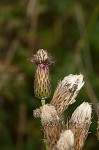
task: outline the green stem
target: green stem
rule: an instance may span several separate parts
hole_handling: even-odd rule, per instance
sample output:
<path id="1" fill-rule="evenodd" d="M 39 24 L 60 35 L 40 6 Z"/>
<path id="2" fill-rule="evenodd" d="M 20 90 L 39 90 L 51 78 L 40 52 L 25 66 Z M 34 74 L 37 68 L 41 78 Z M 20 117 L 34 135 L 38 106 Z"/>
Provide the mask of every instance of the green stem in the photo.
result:
<path id="1" fill-rule="evenodd" d="M 41 103 L 43 107 L 45 104 L 45 100 L 43 99 L 41 99 Z"/>
<path id="2" fill-rule="evenodd" d="M 45 144 L 46 150 L 49 150 L 48 145 L 46 139 L 45 140 Z"/>
<path id="3" fill-rule="evenodd" d="M 46 150 L 49 150 L 48 145 L 46 139 L 44 139 Z M 41 103 L 43 107 L 45 104 L 45 100 L 43 99 L 41 99 Z"/>

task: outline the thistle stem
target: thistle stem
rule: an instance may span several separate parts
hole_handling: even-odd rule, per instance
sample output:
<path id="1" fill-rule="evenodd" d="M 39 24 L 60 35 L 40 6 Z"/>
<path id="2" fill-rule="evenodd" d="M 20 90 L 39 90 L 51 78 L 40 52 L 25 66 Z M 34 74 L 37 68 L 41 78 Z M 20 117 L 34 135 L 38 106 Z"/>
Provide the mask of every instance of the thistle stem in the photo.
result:
<path id="1" fill-rule="evenodd" d="M 41 99 L 41 103 L 43 107 L 45 104 L 45 100 L 43 99 Z"/>
<path id="2" fill-rule="evenodd" d="M 45 143 L 46 150 L 49 150 L 46 140 Z"/>
<path id="3" fill-rule="evenodd" d="M 44 139 L 46 150 L 49 150 L 48 145 L 46 139 Z M 43 107 L 45 104 L 45 99 L 41 99 L 41 103 Z"/>

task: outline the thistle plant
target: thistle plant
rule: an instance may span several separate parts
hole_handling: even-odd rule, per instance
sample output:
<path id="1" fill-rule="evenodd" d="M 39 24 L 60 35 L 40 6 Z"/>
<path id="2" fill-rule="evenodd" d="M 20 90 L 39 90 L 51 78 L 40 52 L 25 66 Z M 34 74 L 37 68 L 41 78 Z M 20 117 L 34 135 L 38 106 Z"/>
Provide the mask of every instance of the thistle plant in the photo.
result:
<path id="1" fill-rule="evenodd" d="M 60 115 L 62 115 L 67 108 L 76 101 L 75 99 L 77 96 L 81 88 L 83 87 L 84 83 L 83 76 L 82 74 L 76 75 L 71 74 L 65 77 L 64 78 L 63 80 L 59 82 L 56 88 L 53 96 L 52 99 L 49 104 L 47 102 L 45 105 L 45 100 L 48 101 L 45 99 L 49 98 L 51 91 L 50 79 L 49 72 L 49 65 L 53 64 L 53 59 L 49 53 L 42 49 L 38 50 L 37 54 L 33 55 L 30 59 L 31 62 L 36 64 L 37 68 L 36 69 L 34 85 L 34 90 L 35 96 L 39 99 L 41 99 L 42 106 L 33 110 L 33 114 L 35 118 L 40 118 L 43 131 L 44 131 L 44 139 L 46 147 L 46 150 L 82 150 L 83 147 L 88 134 L 91 122 L 92 107 L 88 102 L 84 102 L 79 106 L 77 108 L 72 115 L 72 116 L 68 123 L 68 128 L 65 128 L 65 131 L 64 128 L 65 124 L 61 118 L 60 120 Z M 99 122 L 98 125 L 97 132 L 99 129 Z"/>

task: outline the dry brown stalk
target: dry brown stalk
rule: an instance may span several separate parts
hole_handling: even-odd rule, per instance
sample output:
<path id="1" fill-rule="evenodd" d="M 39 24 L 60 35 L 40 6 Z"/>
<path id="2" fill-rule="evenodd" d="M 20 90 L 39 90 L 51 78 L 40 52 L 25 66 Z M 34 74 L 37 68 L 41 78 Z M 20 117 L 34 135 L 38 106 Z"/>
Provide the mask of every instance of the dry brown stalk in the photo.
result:
<path id="1" fill-rule="evenodd" d="M 60 136 L 61 130 L 61 124 L 58 116 L 54 106 L 52 106 L 47 104 L 43 106 L 42 109 L 41 117 L 41 121 L 43 128 L 45 136 L 45 137 L 47 140 L 49 147 L 50 150 L 54 150 L 55 148 L 55 146 Z"/>

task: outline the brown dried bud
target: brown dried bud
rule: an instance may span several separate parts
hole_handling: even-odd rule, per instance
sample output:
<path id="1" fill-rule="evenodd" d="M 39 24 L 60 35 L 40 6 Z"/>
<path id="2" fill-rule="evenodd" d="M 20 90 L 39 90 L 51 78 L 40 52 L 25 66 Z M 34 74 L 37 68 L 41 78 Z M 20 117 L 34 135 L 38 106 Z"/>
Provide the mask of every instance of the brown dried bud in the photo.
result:
<path id="1" fill-rule="evenodd" d="M 88 133 L 91 122 L 91 116 L 92 110 L 91 106 L 88 102 L 84 102 L 79 106 L 77 108 L 72 115 L 72 116 L 69 122 L 69 128 L 74 134 L 74 149 L 77 150 L 82 150 L 82 149 L 84 145 L 85 140 L 86 140 Z"/>
<path id="2" fill-rule="evenodd" d="M 60 136 L 60 138 L 57 143 L 56 150 L 73 150 L 74 144 L 74 135 L 72 131 L 70 130 L 65 130 L 67 131 L 63 131 Z"/>
<path id="3" fill-rule="evenodd" d="M 54 95 L 52 99 L 51 104 L 52 105 L 54 106 L 59 116 L 60 115 L 64 112 L 64 110 L 68 108 L 68 106 L 75 102 L 75 99 L 79 91 L 82 87 L 84 85 L 83 76 L 82 74 L 78 75 L 74 75 L 70 74 L 70 75 L 65 77 L 58 85 L 55 91 Z"/>
<path id="4" fill-rule="evenodd" d="M 55 109 L 54 106 L 52 106 L 47 104 L 43 106 L 42 109 L 41 117 L 41 121 L 44 131 L 45 136 L 47 140 L 50 150 L 54 150 L 55 149 L 55 145 L 56 145 L 58 138 L 59 140 L 61 130 L 61 126 L 59 118 Z"/>

